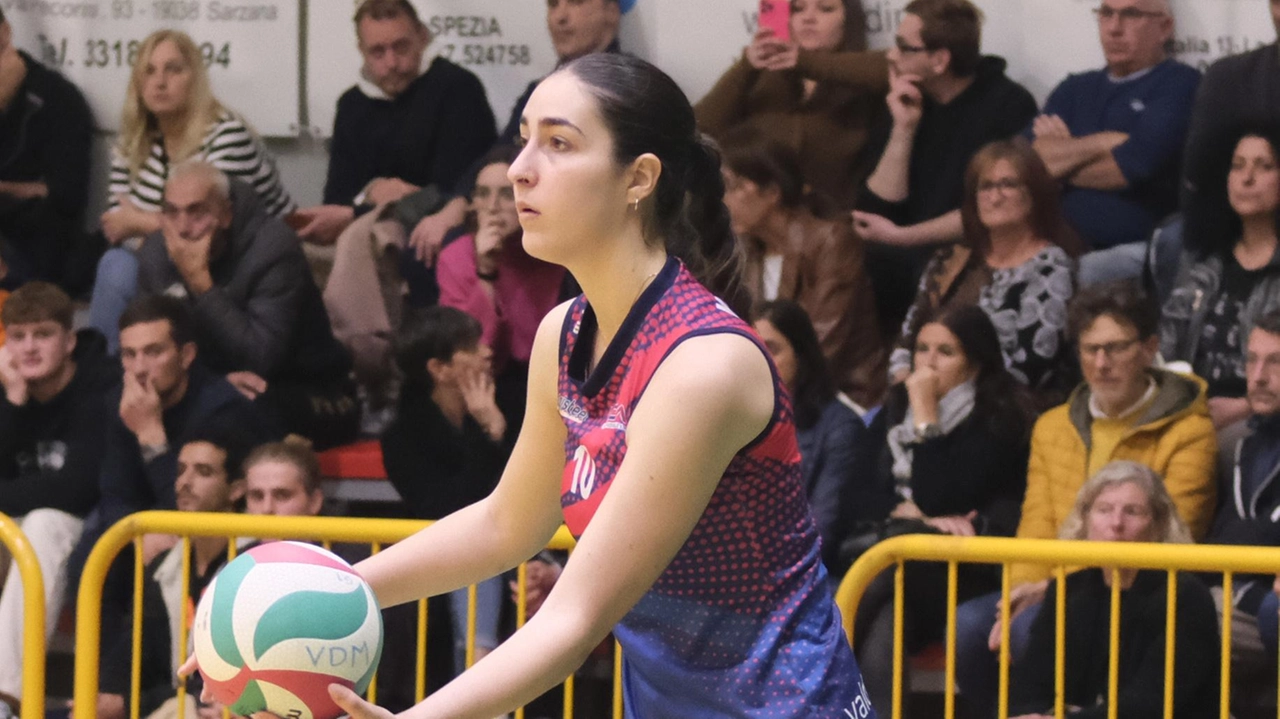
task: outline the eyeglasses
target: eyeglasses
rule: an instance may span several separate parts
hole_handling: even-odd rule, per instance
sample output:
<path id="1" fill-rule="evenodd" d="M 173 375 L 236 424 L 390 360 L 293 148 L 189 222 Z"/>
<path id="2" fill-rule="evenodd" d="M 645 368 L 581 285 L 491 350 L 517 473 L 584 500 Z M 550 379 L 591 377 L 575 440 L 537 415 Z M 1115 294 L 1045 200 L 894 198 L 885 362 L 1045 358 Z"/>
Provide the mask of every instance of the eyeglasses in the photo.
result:
<path id="1" fill-rule="evenodd" d="M 1081 344 L 1079 347 L 1080 355 L 1084 358 L 1093 358 L 1101 351 L 1107 359 L 1113 359 L 1126 352 L 1138 343 L 1140 339 L 1136 337 L 1126 340 L 1122 340 L 1099 344 Z"/>
<path id="2" fill-rule="evenodd" d="M 1151 11 L 1144 11 L 1134 7 L 1129 7 L 1118 9 L 1104 5 L 1093 10 L 1099 22 L 1112 20 L 1117 18 L 1123 23 L 1131 23 L 1146 18 L 1164 17 L 1164 13 Z"/>
<path id="3" fill-rule="evenodd" d="M 1015 178 L 1001 178 L 1003 179 L 992 181 L 983 181 L 979 182 L 976 189 L 978 194 L 987 194 L 995 192 L 1004 195 L 1009 195 L 1021 190 L 1025 187 L 1025 183 Z"/>
<path id="4" fill-rule="evenodd" d="M 895 36 L 894 42 L 897 49 L 900 53 L 905 54 L 928 52 L 931 49 L 926 46 L 918 46 L 909 44 L 899 36 Z"/>

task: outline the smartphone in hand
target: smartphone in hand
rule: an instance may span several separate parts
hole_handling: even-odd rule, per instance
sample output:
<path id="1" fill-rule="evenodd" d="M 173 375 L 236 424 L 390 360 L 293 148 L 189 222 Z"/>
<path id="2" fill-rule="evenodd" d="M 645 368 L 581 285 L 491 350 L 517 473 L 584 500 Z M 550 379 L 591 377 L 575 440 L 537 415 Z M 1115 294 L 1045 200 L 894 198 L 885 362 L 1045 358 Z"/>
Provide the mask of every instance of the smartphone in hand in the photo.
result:
<path id="1" fill-rule="evenodd" d="M 760 0 L 759 4 L 758 21 L 759 27 L 772 30 L 775 38 L 783 42 L 790 42 L 790 29 L 789 25 L 791 9 L 790 0 Z"/>

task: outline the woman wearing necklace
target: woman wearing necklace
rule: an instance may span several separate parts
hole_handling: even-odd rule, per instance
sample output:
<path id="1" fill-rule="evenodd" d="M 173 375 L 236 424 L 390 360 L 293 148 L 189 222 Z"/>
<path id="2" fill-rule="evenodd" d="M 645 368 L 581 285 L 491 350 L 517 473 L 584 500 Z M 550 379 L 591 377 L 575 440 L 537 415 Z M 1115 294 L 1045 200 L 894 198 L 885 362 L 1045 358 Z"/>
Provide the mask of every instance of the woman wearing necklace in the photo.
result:
<path id="1" fill-rule="evenodd" d="M 568 267 L 585 294 L 549 313 L 539 329 L 531 356 L 527 411 L 510 460 L 492 494 L 356 566 L 384 607 L 454 590 L 511 568 L 541 550 L 563 522 L 579 542 L 537 614 L 483 660 L 403 714 L 411 719 L 489 717 L 505 714 L 564 680 L 611 631 L 623 647 L 623 694 L 630 717 L 783 717 L 842 716 L 874 717 L 820 562 L 818 533 L 805 497 L 789 400 L 761 340 L 732 309 L 747 305 L 737 279 L 739 254 L 723 202 L 718 153 L 698 136 L 690 103 L 672 79 L 641 59 L 603 52 L 574 60 L 541 82 L 524 109 L 519 132 L 527 144 L 510 169 L 526 249 L 532 256 Z M 334 699 L 356 719 L 392 716 L 340 686 L 329 687 Z"/>
<path id="2" fill-rule="evenodd" d="M 1024 141 L 1018 139 L 988 144 L 974 156 L 967 171 L 962 215 L 965 231 L 965 242 L 938 250 L 924 271 L 916 300 L 906 315 L 899 344 L 890 357 L 890 378 L 901 382 L 910 367 L 909 342 L 935 313 L 951 305 L 974 304 L 986 311 L 995 325 L 1007 366 L 1014 376 L 1050 404 L 1054 393 L 1071 385 L 1064 369 L 1070 355 L 1064 335 L 1067 304 L 1074 292 L 1075 259 L 1079 245 L 1060 212 L 1057 185 L 1034 150 Z"/>
<path id="3" fill-rule="evenodd" d="M 1280 307 L 1280 258 L 1277 254 L 1277 225 L 1280 220 L 1280 171 L 1277 139 L 1274 134 L 1251 131 L 1237 136 L 1229 163 L 1220 169 L 1224 181 L 1212 189 L 1217 198 L 1205 205 L 1220 208 L 1201 217 L 1188 217 L 1184 240 L 1188 248 L 1174 289 L 1162 309 L 1160 335 L 1161 353 L 1165 361 L 1182 361 L 1207 382 L 1211 417 L 1219 429 L 1248 417 L 1249 409 L 1245 397 L 1244 348 L 1253 325 L 1261 316 Z"/>

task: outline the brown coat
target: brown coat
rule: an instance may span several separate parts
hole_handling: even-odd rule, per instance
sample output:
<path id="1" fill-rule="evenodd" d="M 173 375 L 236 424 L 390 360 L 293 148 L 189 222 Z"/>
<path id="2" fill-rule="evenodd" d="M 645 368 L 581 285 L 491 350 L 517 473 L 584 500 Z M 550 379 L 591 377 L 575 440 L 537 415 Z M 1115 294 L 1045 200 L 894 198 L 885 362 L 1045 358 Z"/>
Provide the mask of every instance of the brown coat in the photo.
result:
<path id="1" fill-rule="evenodd" d="M 766 137 L 793 148 L 799 155 L 805 181 L 816 191 L 837 202 L 842 207 L 852 207 L 854 197 L 862 181 L 854 167 L 874 121 L 886 112 L 888 65 L 883 52 L 800 52 L 796 68 L 789 71 L 760 71 L 752 67 L 744 57 L 732 66 L 694 107 L 700 129 L 717 139 L 741 125 L 750 125 Z M 817 89 L 807 101 L 803 96 L 803 79 L 818 81 Z"/>
<path id="2" fill-rule="evenodd" d="M 810 316 L 837 387 L 863 407 L 872 407 L 879 403 L 886 384 L 886 354 L 876 320 L 875 302 L 869 278 L 865 275 L 863 246 L 847 221 L 820 220 L 806 211 L 800 211 L 789 225 L 788 246 L 784 249 L 778 298 L 791 300 L 802 306 Z M 763 263 L 765 248 L 759 241 L 748 239 L 744 242 L 746 253 L 744 279 L 757 304 L 763 301 Z"/>

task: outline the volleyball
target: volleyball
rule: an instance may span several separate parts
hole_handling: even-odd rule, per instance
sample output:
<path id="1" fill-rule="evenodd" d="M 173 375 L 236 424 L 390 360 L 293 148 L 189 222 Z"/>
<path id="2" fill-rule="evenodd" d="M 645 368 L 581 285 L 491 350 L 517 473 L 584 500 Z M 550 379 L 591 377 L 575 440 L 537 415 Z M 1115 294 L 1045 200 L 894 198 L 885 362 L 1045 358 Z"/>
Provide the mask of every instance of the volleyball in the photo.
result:
<path id="1" fill-rule="evenodd" d="M 264 710 L 286 719 L 333 719 L 345 713 L 330 699 L 327 686 L 336 682 L 363 694 L 379 663 L 384 632 L 379 607 L 370 587 L 345 560 L 324 549 L 300 542 L 271 542 L 248 550 L 224 566 L 206 589 L 196 609 L 192 630 L 196 657 L 206 686 L 218 701 L 240 717 Z"/>

